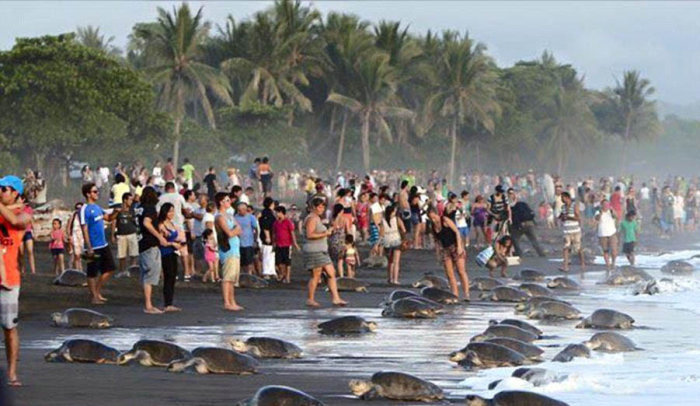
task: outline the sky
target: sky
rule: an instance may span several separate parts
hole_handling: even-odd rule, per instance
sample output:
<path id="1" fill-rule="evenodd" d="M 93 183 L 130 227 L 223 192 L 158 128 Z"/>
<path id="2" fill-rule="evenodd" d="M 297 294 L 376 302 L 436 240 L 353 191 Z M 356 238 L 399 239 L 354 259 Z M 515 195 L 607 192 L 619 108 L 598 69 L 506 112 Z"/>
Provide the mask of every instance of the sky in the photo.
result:
<path id="1" fill-rule="evenodd" d="M 656 99 L 675 104 L 700 102 L 700 2 L 614 2 L 592 1 L 567 2 L 495 1 L 313 1 L 313 5 L 325 15 L 329 11 L 351 12 L 369 21 L 398 20 L 409 25 L 409 30 L 416 33 L 449 29 L 468 31 L 471 37 L 486 44 L 490 53 L 501 66 L 509 66 L 518 61 L 536 59 L 545 50 L 550 50 L 558 61 L 572 64 L 585 78 L 587 87 L 599 89 L 613 86 L 624 70 L 636 69 L 651 81 L 656 90 Z M 170 10 L 180 2 L 169 1 L 0 1 L 3 11 L 0 15 L 0 50 L 10 49 L 16 38 L 74 31 L 77 26 L 91 25 L 100 27 L 100 31 L 115 38 L 114 44 L 123 48 L 134 23 L 155 20 L 157 6 Z M 266 1 L 189 1 L 192 7 L 204 6 L 205 18 L 215 24 L 223 24 L 227 15 L 231 14 L 239 21 L 271 5 Z"/>

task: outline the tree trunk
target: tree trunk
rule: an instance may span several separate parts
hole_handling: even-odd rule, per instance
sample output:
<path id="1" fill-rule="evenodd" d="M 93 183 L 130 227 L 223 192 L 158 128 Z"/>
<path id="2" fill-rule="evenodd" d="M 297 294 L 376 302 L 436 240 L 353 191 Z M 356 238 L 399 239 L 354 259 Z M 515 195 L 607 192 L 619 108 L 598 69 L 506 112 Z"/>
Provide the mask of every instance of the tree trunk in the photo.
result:
<path id="1" fill-rule="evenodd" d="M 476 169 L 478 173 L 480 170 L 480 144 L 477 140 L 476 143 Z"/>
<path id="2" fill-rule="evenodd" d="M 340 169 L 342 162 L 344 148 L 345 136 L 347 121 L 347 110 L 345 110 L 343 114 L 343 118 L 341 126 L 341 130 L 339 143 L 337 155 L 336 169 Z M 335 116 L 335 109 L 333 114 Z M 334 122 L 334 116 L 332 120 Z"/>
<path id="3" fill-rule="evenodd" d="M 451 188 L 454 184 L 455 164 L 456 156 L 457 134 L 457 120 L 455 117 L 452 122 L 450 131 L 451 133 L 451 153 L 449 169 L 449 184 Z"/>
<path id="4" fill-rule="evenodd" d="M 362 146 L 363 164 L 364 168 L 367 173 L 370 171 L 370 151 L 369 138 L 370 116 L 370 112 L 365 112 L 362 118 Z"/>
<path id="5" fill-rule="evenodd" d="M 329 131 L 330 134 L 333 135 L 335 131 L 336 110 L 336 106 L 334 104 L 332 107 L 330 124 Z"/>
<path id="6" fill-rule="evenodd" d="M 174 168 L 178 169 L 179 156 L 179 152 L 181 136 L 181 127 L 182 117 L 175 117 L 174 134 L 175 139 L 173 146 L 173 164 Z"/>
<path id="7" fill-rule="evenodd" d="M 622 169 L 623 175 L 627 170 L 627 152 L 631 122 L 631 118 L 629 115 L 626 120 L 625 134 L 624 135 L 623 141 L 622 162 Z"/>

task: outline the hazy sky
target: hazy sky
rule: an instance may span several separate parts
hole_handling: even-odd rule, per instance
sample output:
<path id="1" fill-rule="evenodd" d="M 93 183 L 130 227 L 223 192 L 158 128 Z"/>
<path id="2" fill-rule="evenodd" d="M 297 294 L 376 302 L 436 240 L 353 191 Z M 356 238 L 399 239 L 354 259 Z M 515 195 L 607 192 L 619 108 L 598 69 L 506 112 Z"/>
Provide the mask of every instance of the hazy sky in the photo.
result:
<path id="1" fill-rule="evenodd" d="M 351 12 L 373 22 L 385 19 L 406 22 L 414 32 L 445 29 L 468 30 L 473 38 L 483 41 L 501 66 L 511 65 L 519 60 L 537 58 L 545 49 L 551 50 L 559 61 L 573 64 L 585 76 L 588 87 L 601 88 L 612 85 L 625 69 L 637 69 L 656 86 L 658 99 L 674 103 L 686 103 L 700 101 L 700 2 L 552 2 L 541 2 L 377 1 L 314 1 L 314 5 L 324 13 L 333 10 Z M 3 10 L 0 14 L 0 49 L 10 49 L 16 37 L 34 36 L 72 31 L 77 25 L 98 25 L 104 33 L 115 36 L 115 45 L 123 46 L 134 23 L 155 20 L 157 5 L 169 9 L 179 2 L 169 1 L 32 1 L 12 2 L 0 1 Z M 222 23 L 229 13 L 240 20 L 268 6 L 270 2 L 191 1 L 193 7 L 204 6 L 205 18 L 215 23 Z"/>

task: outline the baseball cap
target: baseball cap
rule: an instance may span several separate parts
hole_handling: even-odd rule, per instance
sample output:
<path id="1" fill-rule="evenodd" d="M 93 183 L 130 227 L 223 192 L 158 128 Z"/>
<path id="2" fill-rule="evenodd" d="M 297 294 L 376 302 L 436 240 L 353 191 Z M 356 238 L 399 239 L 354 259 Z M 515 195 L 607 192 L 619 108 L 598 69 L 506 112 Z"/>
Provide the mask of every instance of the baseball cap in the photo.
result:
<path id="1" fill-rule="evenodd" d="M 12 175 L 8 175 L 0 179 L 0 186 L 4 186 L 12 188 L 20 194 L 23 194 L 24 188 L 22 180 L 16 176 Z"/>

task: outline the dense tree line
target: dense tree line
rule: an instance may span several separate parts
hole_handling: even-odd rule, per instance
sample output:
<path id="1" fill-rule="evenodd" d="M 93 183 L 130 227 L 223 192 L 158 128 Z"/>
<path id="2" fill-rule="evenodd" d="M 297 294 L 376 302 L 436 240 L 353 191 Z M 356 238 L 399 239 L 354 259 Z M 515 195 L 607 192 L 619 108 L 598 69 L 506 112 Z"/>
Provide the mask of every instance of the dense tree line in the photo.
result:
<path id="1" fill-rule="evenodd" d="M 76 34 L 19 40 L 12 50 L 0 53 L 0 142 L 5 146 L 0 154 L 18 154 L 32 152 L 35 163 L 65 160 L 77 154 L 88 160 L 85 153 L 139 156 L 172 156 L 178 161 L 181 146 L 201 159 L 227 156 L 234 152 L 259 152 L 334 167 L 406 166 L 402 156 L 418 162 L 445 162 L 451 178 L 460 169 L 482 165 L 483 156 L 516 169 L 538 166 L 562 173 L 575 158 L 614 136 L 625 142 L 655 138 L 662 130 L 652 98 L 654 89 L 636 70 L 628 71 L 606 91 L 586 89 L 584 79 L 573 66 L 560 63 L 547 51 L 538 59 L 499 68 L 483 43 L 457 31 L 410 33 L 401 22 L 383 21 L 373 24 L 354 15 L 337 13 L 325 15 L 297 1 L 281 0 L 269 8 L 239 22 L 230 15 L 223 26 L 211 27 L 202 12 L 183 4 L 171 10 L 159 8 L 157 20 L 134 25 L 126 51 L 118 49 L 93 26 L 79 27 Z M 161 146 L 166 143 L 174 145 L 173 153 Z M 627 165 L 623 153 L 619 167 Z"/>

